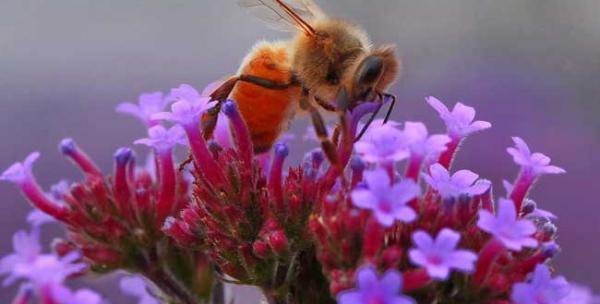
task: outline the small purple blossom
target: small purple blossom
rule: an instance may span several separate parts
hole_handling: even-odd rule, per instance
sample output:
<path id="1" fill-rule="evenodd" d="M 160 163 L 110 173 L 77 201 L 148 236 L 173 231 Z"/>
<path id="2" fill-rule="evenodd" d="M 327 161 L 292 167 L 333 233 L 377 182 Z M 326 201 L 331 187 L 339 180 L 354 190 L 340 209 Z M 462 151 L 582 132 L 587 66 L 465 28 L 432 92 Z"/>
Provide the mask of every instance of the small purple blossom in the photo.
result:
<path id="1" fill-rule="evenodd" d="M 133 143 L 146 145 L 155 148 L 158 152 L 169 151 L 177 144 L 181 144 L 184 145 L 186 142 L 185 137 L 185 133 L 180 125 L 175 125 L 168 129 L 160 125 L 151 127 L 148 131 L 148 137 L 137 140 Z"/>
<path id="2" fill-rule="evenodd" d="M 434 240 L 427 232 L 421 230 L 414 232 L 412 236 L 415 247 L 409 251 L 409 256 L 411 260 L 415 265 L 423 267 L 426 269 L 430 277 L 441 280 L 447 280 L 451 269 L 455 269 L 466 272 L 471 272 L 474 268 L 474 263 L 478 256 L 474 252 L 467 250 L 457 250 L 456 248 L 460 239 L 460 233 L 447 228 L 443 228 Z"/>
<path id="3" fill-rule="evenodd" d="M 7 276 L 3 283 L 5 286 L 11 284 L 17 280 L 22 279 L 30 282 L 35 286 L 48 286 L 56 284 L 60 284 L 70 275 L 81 271 L 85 269 L 87 265 L 74 262 L 80 258 L 79 252 L 73 252 L 62 257 L 51 254 L 42 254 L 39 239 L 39 227 L 34 226 L 31 232 L 19 231 L 13 236 L 13 248 L 14 252 L 4 257 L 0 261 L 0 275 L 5 275 Z"/>
<path id="4" fill-rule="evenodd" d="M 570 283 L 570 290 L 567 296 L 558 302 L 560 304 L 600 304 L 600 296 L 594 294 L 592 290 L 589 287 L 577 284 Z"/>
<path id="5" fill-rule="evenodd" d="M 447 135 L 437 134 L 429 136 L 426 126 L 420 122 L 409 122 L 411 121 L 405 123 L 402 133 L 404 137 L 404 144 L 409 150 L 411 154 L 423 159 L 428 157 L 435 158 L 440 154 L 446 150 L 446 145 L 452 140 Z"/>
<path id="6" fill-rule="evenodd" d="M 157 113 L 163 111 L 170 101 L 168 99 L 164 98 L 162 92 L 155 92 L 140 95 L 138 100 L 138 104 L 127 102 L 122 103 L 117 106 L 116 110 L 120 113 L 128 114 L 138 118 L 144 123 L 149 126 L 157 125 L 158 121 L 151 116 Z"/>
<path id="7" fill-rule="evenodd" d="M 420 189 L 418 185 L 411 180 L 405 180 L 390 186 L 390 178 L 384 169 L 376 169 L 376 170 L 364 172 L 367 189 L 361 188 L 357 188 L 351 192 L 351 197 L 354 205 L 360 208 L 372 210 L 375 217 L 381 225 L 388 227 L 392 226 L 395 220 L 399 220 L 403 222 L 412 222 L 416 217 L 416 213 L 407 203 L 420 194 Z"/>
<path id="8" fill-rule="evenodd" d="M 520 251 L 524 247 L 536 247 L 539 243 L 531 236 L 537 231 L 535 226 L 529 219 L 518 219 L 514 204 L 511 200 L 505 199 L 499 199 L 498 208 L 496 216 L 485 210 L 480 210 L 477 225 L 483 230 L 491 234 L 498 239 L 508 248 L 515 251 Z"/>
<path id="9" fill-rule="evenodd" d="M 192 102 L 197 102 L 200 98 L 204 97 L 208 98 L 208 95 L 204 95 L 206 92 L 203 91 L 201 95 L 196 89 L 191 86 L 187 84 L 181 84 L 179 87 L 171 89 L 170 93 L 166 99 L 170 101 L 174 101 L 185 100 Z"/>
<path id="10" fill-rule="evenodd" d="M 20 263 L 13 268 L 13 275 L 17 278 L 25 279 L 34 283 L 35 285 L 42 286 L 50 284 L 61 284 L 68 276 L 82 271 L 86 269 L 87 265 L 75 262 L 82 256 L 77 252 L 72 252 L 63 257 L 59 257 L 52 254 L 43 254 L 38 256 L 29 263 Z"/>
<path id="11" fill-rule="evenodd" d="M 446 124 L 449 135 L 453 138 L 463 138 L 475 132 L 487 129 L 491 127 L 491 123 L 484 121 L 474 121 L 474 119 L 476 112 L 474 108 L 465 105 L 460 102 L 456 104 L 451 112 L 449 110 L 441 101 L 434 97 L 426 98 L 427 103 L 437 111 Z"/>
<path id="12" fill-rule="evenodd" d="M 511 295 L 511 299 L 514 304 L 560 304 L 562 299 L 564 299 L 569 293 L 570 287 L 565 278 L 561 276 L 554 278 L 552 278 L 549 268 L 545 264 L 541 264 L 536 267 L 531 279 L 527 282 L 518 283 L 514 285 Z M 579 302 L 568 302 L 571 303 L 581 303 Z"/>
<path id="13" fill-rule="evenodd" d="M 138 298 L 138 304 L 159 304 L 160 302 L 153 296 L 149 293 L 147 283 L 144 279 L 138 276 L 129 276 L 121 278 L 119 285 L 122 292 L 126 294 Z"/>
<path id="14" fill-rule="evenodd" d="M 356 279 L 357 283 L 357 288 L 343 292 L 338 295 L 338 304 L 362 304 L 366 303 L 389 304 L 409 304 L 416 303 L 413 298 L 400 294 L 403 282 L 401 273 L 394 269 L 387 270 L 384 275 L 379 277 L 374 267 L 370 266 L 364 266 L 357 271 Z"/>
<path id="15" fill-rule="evenodd" d="M 66 287 L 61 285 L 56 285 L 51 287 L 51 291 L 52 295 L 54 301 L 61 304 L 100 304 L 105 303 L 100 295 L 93 291 L 88 289 L 82 289 L 75 291 L 73 291 Z"/>
<path id="16" fill-rule="evenodd" d="M 34 227 L 38 227 L 44 224 L 52 222 L 55 222 L 55 219 L 49 215 L 43 212 L 38 209 L 34 209 L 29 213 L 27 217 L 27 221 L 30 225 Z"/>
<path id="17" fill-rule="evenodd" d="M 14 252 L 0 259 L 0 275 L 7 275 L 6 279 L 3 281 L 3 285 L 6 286 L 12 284 L 18 277 L 16 271 L 23 265 L 27 266 L 35 261 L 41 253 L 42 249 L 39 240 L 39 229 L 35 226 L 30 233 L 23 230 L 17 231 L 13 236 L 13 248 Z"/>
<path id="18" fill-rule="evenodd" d="M 386 124 L 384 125 L 374 125 L 363 137 L 360 141 L 356 143 L 354 147 L 357 153 L 361 155 L 364 161 L 371 163 L 375 163 L 388 164 L 406 159 L 409 155 L 409 152 L 406 148 L 405 139 L 403 133 L 392 124 Z"/>
<path id="19" fill-rule="evenodd" d="M 157 113 L 152 116 L 154 120 L 155 119 L 165 120 L 180 124 L 185 128 L 194 127 L 198 127 L 196 125 L 199 121 L 202 114 L 212 106 L 208 102 L 208 98 L 202 98 L 195 102 L 186 99 L 182 99 L 172 104 L 171 108 L 171 112 L 163 112 Z"/>
<path id="20" fill-rule="evenodd" d="M 33 163 L 40 157 L 40 153 L 36 151 L 28 155 L 23 162 L 17 162 L 12 165 L 7 169 L 0 175 L 0 180 L 10 181 L 20 186 L 26 182 L 33 177 L 32 173 L 32 169 Z"/>
<path id="21" fill-rule="evenodd" d="M 557 166 L 549 165 L 551 160 L 548 156 L 538 152 L 532 153 L 524 140 L 519 137 L 513 137 L 515 147 L 511 147 L 507 148 L 507 152 L 512 156 L 515 163 L 519 165 L 525 170 L 532 173 L 535 177 L 544 174 L 558 174 L 565 173 L 565 170 Z"/>
<path id="22" fill-rule="evenodd" d="M 482 194 L 490 188 L 491 184 L 488 180 L 476 180 L 480 177 L 475 173 L 468 170 L 459 170 L 450 176 L 449 171 L 440 164 L 436 163 L 429 167 L 429 175 L 425 173 L 421 173 L 424 180 L 444 198 L 457 197 L 464 194 L 472 196 Z"/>

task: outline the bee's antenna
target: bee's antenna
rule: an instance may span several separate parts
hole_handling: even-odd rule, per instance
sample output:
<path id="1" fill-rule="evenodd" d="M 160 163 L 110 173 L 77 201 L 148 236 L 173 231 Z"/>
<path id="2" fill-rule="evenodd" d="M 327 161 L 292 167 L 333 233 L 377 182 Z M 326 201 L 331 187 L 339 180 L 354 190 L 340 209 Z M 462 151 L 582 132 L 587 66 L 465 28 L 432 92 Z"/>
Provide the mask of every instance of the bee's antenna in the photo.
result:
<path id="1" fill-rule="evenodd" d="M 393 110 L 395 106 L 397 99 L 397 98 L 395 95 L 387 93 L 384 94 L 385 98 L 390 98 L 391 100 L 391 102 L 385 117 L 383 122 L 384 124 L 388 122 L 391 116 Z"/>

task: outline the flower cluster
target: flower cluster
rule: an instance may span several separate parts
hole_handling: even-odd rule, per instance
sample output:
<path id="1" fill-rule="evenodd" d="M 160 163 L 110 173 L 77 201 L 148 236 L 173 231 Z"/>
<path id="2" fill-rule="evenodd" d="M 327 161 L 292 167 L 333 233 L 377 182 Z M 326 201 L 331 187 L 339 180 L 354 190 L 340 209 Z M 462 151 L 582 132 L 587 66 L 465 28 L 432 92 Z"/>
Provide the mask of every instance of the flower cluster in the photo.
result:
<path id="1" fill-rule="evenodd" d="M 120 269 L 141 273 L 161 286 L 166 297 L 187 297 L 190 303 L 207 296 L 208 290 L 194 290 L 198 297 L 181 286 L 192 288 L 196 281 L 211 280 L 204 255 L 199 252 L 180 249 L 162 230 L 166 217 L 175 214 L 189 203 L 189 182 L 183 174 L 176 170 L 173 158 L 173 150 L 176 144 L 184 143 L 183 131 L 178 127 L 167 128 L 151 117 L 160 111 L 181 92 L 191 88 L 183 86 L 164 99 L 160 93 L 140 95 L 139 105 L 125 103 L 118 106 L 119 111 L 135 115 L 149 127 L 148 137 L 140 139 L 134 143 L 149 146 L 154 150 L 146 166 L 138 166 L 134 152 L 129 148 L 119 148 L 114 155 L 114 169 L 112 175 L 105 176 L 91 158 L 69 138 L 62 140 L 58 149 L 81 170 L 84 176 L 83 181 L 70 183 L 63 181 L 53 187 L 51 193 L 44 192 L 37 182 L 32 172 L 34 163 L 41 155 L 37 152 L 32 153 L 22 162 L 15 163 L 1 175 L 0 179 L 14 182 L 30 202 L 37 208 L 64 224 L 68 231 L 68 239 L 58 242 L 62 251 L 80 251 L 94 272 L 105 272 Z M 170 263 L 176 263 L 178 267 L 189 267 L 198 271 L 176 271 L 164 273 Z M 170 278 L 176 278 L 178 282 L 170 282 Z"/>
<path id="2" fill-rule="evenodd" d="M 458 103 L 451 112 L 437 99 L 431 97 L 426 100 L 440 115 L 449 130 L 447 134 L 430 135 L 423 124 L 414 122 L 379 124 L 375 123 L 357 144 L 351 172 L 353 183 L 349 189 L 331 189 L 322 204 L 329 206 L 311 218 L 310 227 L 317 242 L 317 256 L 330 283 L 330 291 L 338 296 L 339 303 L 395 303 L 409 300 L 396 300 L 402 291 L 420 303 L 509 303 L 556 303 L 568 294 L 568 284 L 562 279 L 551 279 L 549 270 L 545 265 L 559 250 L 555 242 L 556 232 L 551 213 L 538 209 L 525 195 L 540 175 L 561 173 L 565 171 L 549 164 L 551 159 L 540 153 L 532 153 L 522 139 L 514 137 L 515 147 L 507 150 L 521 168 L 521 172 L 509 191 L 507 198 L 501 198 L 496 202 L 492 196 L 492 183 L 469 170 L 451 171 L 451 164 L 458 147 L 468 135 L 489 128 L 491 124 L 481 121 L 474 121 L 475 109 Z M 402 160 L 407 160 L 403 175 L 398 170 Z M 375 279 L 377 272 L 386 272 L 378 284 Z"/>
<path id="3" fill-rule="evenodd" d="M 87 304 L 100 304 L 104 301 L 99 295 L 88 289 L 72 290 L 63 284 L 70 277 L 75 276 L 86 270 L 87 265 L 80 261 L 80 252 L 72 251 L 61 256 L 59 253 L 43 253 L 40 241 L 40 227 L 50 219 L 36 210 L 31 213 L 28 219 L 32 227 L 29 232 L 22 230 L 15 233 L 13 237 L 13 253 L 5 256 L 0 261 L 0 275 L 6 275 L 2 285 L 10 285 L 18 281 L 21 283 L 18 293 L 12 303 L 25 304 L 34 301 L 42 303 Z"/>
<path id="4" fill-rule="evenodd" d="M 507 150 L 521 170 L 513 183 L 505 182 L 506 197 L 496 199 L 492 194 L 492 183 L 469 170 L 454 170 L 451 165 L 458 148 L 468 136 L 491 127 L 489 122 L 475 120 L 475 109 L 458 102 L 451 111 L 440 101 L 432 97 L 426 99 L 447 125 L 446 134 L 431 134 L 423 123 L 375 120 L 359 142 L 354 143 L 361 118 L 382 106 L 376 102 L 363 102 L 340 117 L 335 138 L 337 166 L 328 166 L 323 151 L 310 150 L 299 165 L 284 165 L 290 149 L 282 142 L 275 144 L 269 153 L 255 156 L 250 131 L 234 100 L 221 103 L 217 125 L 211 137 L 201 127 L 208 110 L 214 107 L 208 96 L 215 84 L 201 93 L 185 84 L 164 95 L 159 93 L 141 95 L 139 104 L 124 103 L 117 110 L 138 117 L 148 128 L 148 136 L 134 142 L 151 148 L 154 155 L 147 168 L 137 167 L 132 149 L 120 148 L 115 155 L 115 169 L 111 177 L 105 177 L 91 159 L 68 138 L 61 143 L 61 151 L 81 168 L 86 177 L 83 182 L 55 187 L 50 195 L 41 190 L 32 173 L 32 165 L 39 156 L 37 152 L 6 170 L 0 178 L 16 183 L 35 207 L 63 223 L 68 228 L 68 239 L 56 244 L 65 257 L 56 260 L 71 263 L 70 252 L 80 252 L 96 273 L 119 269 L 143 275 L 152 285 L 149 293 L 144 281 L 136 276 L 120 282 L 126 293 L 139 298 L 141 303 L 156 303 L 158 299 L 180 304 L 203 303 L 210 295 L 213 303 L 223 303 L 223 283 L 248 284 L 261 288 L 270 303 L 454 303 L 532 304 L 569 303 L 569 298 L 585 298 L 589 304 L 596 300 L 591 293 L 571 287 L 563 277 L 553 275 L 548 264 L 557 253 L 555 215 L 540 208 L 526 195 L 541 175 L 565 172 L 540 153 L 532 153 L 522 138 L 514 137 L 515 146 Z M 173 149 L 178 143 L 189 147 L 189 165 L 176 170 Z M 33 269 L 29 250 L 19 250 L 16 259 L 27 259 L 25 270 Z M 17 272 L 0 268 L 12 278 Z M 87 270 L 80 267 L 64 276 Z"/>

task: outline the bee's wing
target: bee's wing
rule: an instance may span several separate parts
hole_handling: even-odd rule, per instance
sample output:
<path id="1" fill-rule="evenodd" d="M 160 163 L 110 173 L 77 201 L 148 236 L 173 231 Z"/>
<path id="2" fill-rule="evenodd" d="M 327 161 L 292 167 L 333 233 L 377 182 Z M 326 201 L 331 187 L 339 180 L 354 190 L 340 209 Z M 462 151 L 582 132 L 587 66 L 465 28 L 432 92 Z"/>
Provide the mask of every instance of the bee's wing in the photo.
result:
<path id="1" fill-rule="evenodd" d="M 326 15 L 322 9 L 312 0 L 291 0 L 296 3 L 310 13 L 312 18 L 322 18 L 326 16 Z"/>
<path id="2" fill-rule="evenodd" d="M 305 20 L 311 20 L 315 18 L 324 16 L 321 10 L 312 0 L 238 0 L 238 5 L 250 11 L 274 29 L 289 31 L 300 30 L 309 35 L 314 35 L 314 28 Z"/>

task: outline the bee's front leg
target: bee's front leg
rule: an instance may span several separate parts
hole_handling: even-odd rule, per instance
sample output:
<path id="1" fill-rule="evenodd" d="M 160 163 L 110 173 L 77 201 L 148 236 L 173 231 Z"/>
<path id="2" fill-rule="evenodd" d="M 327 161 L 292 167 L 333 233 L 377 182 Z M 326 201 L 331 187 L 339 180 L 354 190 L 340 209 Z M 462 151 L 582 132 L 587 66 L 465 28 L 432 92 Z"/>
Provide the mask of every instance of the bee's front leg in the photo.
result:
<path id="1" fill-rule="evenodd" d="M 322 116 L 316 107 L 311 103 L 310 99 L 314 99 L 307 90 L 303 90 L 303 94 L 300 99 L 300 108 L 308 112 L 311 118 L 314 127 L 315 133 L 321 144 L 322 149 L 325 155 L 329 161 L 333 166 L 340 166 L 336 148 L 332 141 L 330 140 L 326 125 Z"/>

